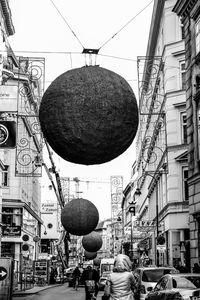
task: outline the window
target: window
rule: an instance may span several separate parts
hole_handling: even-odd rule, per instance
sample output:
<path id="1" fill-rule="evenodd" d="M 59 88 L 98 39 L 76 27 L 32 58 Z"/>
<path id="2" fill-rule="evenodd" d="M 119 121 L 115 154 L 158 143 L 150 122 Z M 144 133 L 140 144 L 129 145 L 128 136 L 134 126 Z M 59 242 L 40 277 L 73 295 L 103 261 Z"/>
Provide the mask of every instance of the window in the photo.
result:
<path id="1" fill-rule="evenodd" d="M 3 225 L 16 226 L 20 226 L 22 222 L 22 213 L 21 209 L 17 208 L 13 208 L 3 207 L 2 210 L 2 221 Z"/>
<path id="2" fill-rule="evenodd" d="M 196 119 L 197 117 L 197 122 L 196 126 L 197 124 L 197 128 L 196 131 L 197 129 L 198 139 L 198 151 L 199 153 L 198 160 L 200 160 L 200 103 L 197 103 L 197 107 L 196 114 L 197 112 Z"/>
<path id="3" fill-rule="evenodd" d="M 182 173 L 183 187 L 183 201 L 187 201 L 189 200 L 189 196 L 188 181 L 187 183 L 188 177 L 188 167 L 183 167 Z"/>
<path id="4" fill-rule="evenodd" d="M 187 144 L 187 117 L 185 112 L 183 113 L 181 113 L 181 134 L 182 140 L 180 141 L 184 144 Z"/>
<path id="5" fill-rule="evenodd" d="M 9 166 L 7 165 L 3 166 L 6 168 L 2 171 L 2 186 L 4 187 L 8 187 L 9 185 L 9 178 L 8 174 Z"/>
<path id="6" fill-rule="evenodd" d="M 196 23 L 195 26 L 195 34 L 196 48 L 196 53 L 197 55 L 200 51 L 200 18 L 199 18 Z"/>
<path id="7" fill-rule="evenodd" d="M 183 91 L 186 87 L 186 72 L 185 65 L 185 61 L 181 61 L 180 64 L 180 87 Z"/>

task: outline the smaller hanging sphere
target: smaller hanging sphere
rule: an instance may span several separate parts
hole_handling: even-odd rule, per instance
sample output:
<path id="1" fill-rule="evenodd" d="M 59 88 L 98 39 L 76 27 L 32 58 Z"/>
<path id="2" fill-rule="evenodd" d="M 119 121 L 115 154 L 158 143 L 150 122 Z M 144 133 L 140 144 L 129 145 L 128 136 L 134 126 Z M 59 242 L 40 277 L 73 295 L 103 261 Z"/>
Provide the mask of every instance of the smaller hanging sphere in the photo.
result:
<path id="1" fill-rule="evenodd" d="M 94 231 L 90 233 L 91 234 L 86 235 L 82 238 L 82 242 L 83 248 L 87 251 L 91 252 L 95 252 L 99 250 L 102 246 L 103 240 L 102 242 L 102 238 L 100 234 Z"/>
<path id="2" fill-rule="evenodd" d="M 84 251 L 84 256 L 88 259 L 92 259 L 96 258 L 97 254 L 97 252 L 92 252 Z"/>
<path id="3" fill-rule="evenodd" d="M 100 266 L 101 260 L 99 258 L 95 258 L 93 261 L 94 266 Z"/>
<path id="4" fill-rule="evenodd" d="M 66 231 L 74 235 L 80 236 L 88 234 L 93 231 L 96 227 L 98 223 L 99 219 L 99 214 L 97 209 L 95 205 L 90 201 L 82 198 L 77 198 L 79 199 L 74 199 L 65 205 L 61 212 L 61 222 Z"/>

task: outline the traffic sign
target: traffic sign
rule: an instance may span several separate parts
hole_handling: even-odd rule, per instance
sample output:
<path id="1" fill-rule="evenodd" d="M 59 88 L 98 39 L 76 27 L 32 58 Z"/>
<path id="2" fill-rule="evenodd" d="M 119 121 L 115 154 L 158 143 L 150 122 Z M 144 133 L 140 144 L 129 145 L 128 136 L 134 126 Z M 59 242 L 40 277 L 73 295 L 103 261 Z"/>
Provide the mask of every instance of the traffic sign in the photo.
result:
<path id="1" fill-rule="evenodd" d="M 13 260 L 12 258 L 0 257 L 0 299 L 3 300 L 10 300 L 12 299 L 13 283 L 13 275 L 12 277 L 13 271 Z"/>
<path id="2" fill-rule="evenodd" d="M 2 281 L 7 277 L 7 273 L 8 273 L 6 269 L 4 267 L 0 266 L 0 281 Z"/>

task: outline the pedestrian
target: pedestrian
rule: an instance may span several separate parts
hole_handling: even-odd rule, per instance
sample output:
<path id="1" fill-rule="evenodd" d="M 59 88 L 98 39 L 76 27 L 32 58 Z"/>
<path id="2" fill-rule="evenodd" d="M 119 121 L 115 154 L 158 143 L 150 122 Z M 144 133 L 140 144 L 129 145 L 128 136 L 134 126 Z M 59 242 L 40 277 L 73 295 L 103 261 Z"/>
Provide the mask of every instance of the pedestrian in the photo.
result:
<path id="1" fill-rule="evenodd" d="M 81 273 L 78 266 L 77 265 L 72 274 L 73 278 L 73 286 L 75 289 L 76 281 L 77 280 L 78 280 L 78 284 L 79 286 L 79 282 Z"/>
<path id="2" fill-rule="evenodd" d="M 88 290 L 87 281 L 88 280 L 94 280 L 95 284 L 95 289 L 94 296 L 97 297 L 98 291 L 99 274 L 98 271 L 91 266 L 90 265 L 83 271 L 82 278 L 83 283 L 84 281 L 85 289 L 85 300 L 90 300 L 90 294 Z"/>
<path id="3" fill-rule="evenodd" d="M 58 274 L 57 271 L 56 267 L 52 267 L 50 273 L 50 284 L 55 284 L 57 275 Z"/>
<path id="4" fill-rule="evenodd" d="M 198 263 L 195 263 L 193 269 L 193 273 L 200 273 L 200 267 Z"/>
<path id="5" fill-rule="evenodd" d="M 123 254 L 120 254 L 115 258 L 113 271 L 108 277 L 104 291 L 104 296 L 106 297 L 110 296 L 112 300 L 134 300 L 133 291 L 135 286 L 135 282 L 134 277 L 131 271 L 132 269 L 132 264 L 128 256 Z"/>

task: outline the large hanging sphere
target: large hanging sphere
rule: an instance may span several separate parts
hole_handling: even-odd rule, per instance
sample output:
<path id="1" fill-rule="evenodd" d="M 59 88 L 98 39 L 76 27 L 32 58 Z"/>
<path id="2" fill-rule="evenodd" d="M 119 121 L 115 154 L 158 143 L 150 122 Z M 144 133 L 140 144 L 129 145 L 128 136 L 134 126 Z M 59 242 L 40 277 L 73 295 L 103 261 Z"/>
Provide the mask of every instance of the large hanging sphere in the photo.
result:
<path id="1" fill-rule="evenodd" d="M 102 246 L 103 240 L 102 242 L 102 238 L 100 234 L 94 231 L 90 233 L 91 234 L 85 235 L 82 239 L 82 245 L 85 250 L 91 252 L 95 252 L 99 250 Z"/>
<path id="2" fill-rule="evenodd" d="M 90 201 L 85 199 L 80 198 L 78 199 L 74 199 L 65 205 L 61 212 L 61 222 L 66 231 L 74 235 L 80 236 L 88 234 L 93 231 L 96 227 L 98 223 L 99 219 L 99 214 L 97 209 L 95 205 Z"/>
<path id="3" fill-rule="evenodd" d="M 88 259 L 92 259 L 96 258 L 97 254 L 97 252 L 92 252 L 84 251 L 84 256 Z"/>
<path id="4" fill-rule="evenodd" d="M 114 72 L 98 66 L 89 66 L 80 68 L 73 69 L 62 74 L 54 80 L 44 93 L 41 103 L 39 113 L 39 117 L 42 131 L 47 141 L 55 152 L 64 159 L 73 163 L 89 165 L 105 163 L 117 157 L 125 151 L 131 144 L 136 134 L 138 125 L 138 109 L 136 99 L 131 87 L 124 78 Z"/>

